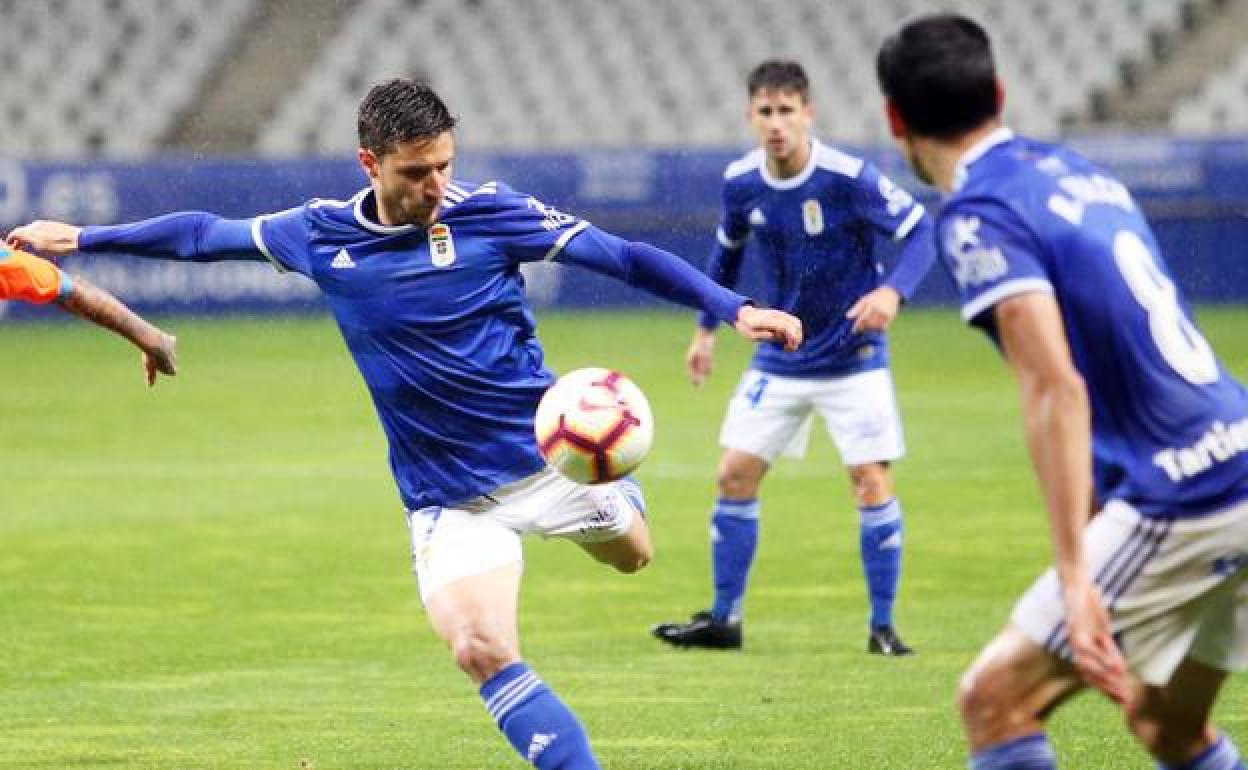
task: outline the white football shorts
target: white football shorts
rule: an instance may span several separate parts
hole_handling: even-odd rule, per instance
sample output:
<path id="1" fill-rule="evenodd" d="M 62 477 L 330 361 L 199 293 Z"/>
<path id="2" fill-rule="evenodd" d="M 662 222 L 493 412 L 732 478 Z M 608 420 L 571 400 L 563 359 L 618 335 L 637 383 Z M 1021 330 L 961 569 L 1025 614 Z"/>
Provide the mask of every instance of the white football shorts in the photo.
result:
<path id="1" fill-rule="evenodd" d="M 1134 672 L 1148 684 L 1163 686 L 1186 656 L 1215 669 L 1233 672 L 1248 668 L 1248 502 L 1240 502 L 1221 511 L 1194 519 L 1161 520 L 1145 518 L 1124 502 L 1112 502 L 1090 522 L 1085 533 L 1085 551 L 1091 573 L 1109 608 L 1112 630 Z M 1069 661 L 1071 655 L 1057 579 L 1052 568 L 1038 579 L 1017 603 L 1010 618 L 1025 634 L 1050 652 Z"/>
<path id="2" fill-rule="evenodd" d="M 621 486 L 636 483 L 630 480 L 590 486 L 577 484 L 547 467 L 529 477 L 501 486 L 488 494 L 454 506 L 434 506 L 407 512 L 413 569 L 418 579 L 422 601 L 450 582 L 524 559 L 520 536 L 534 534 L 586 543 L 609 541 L 626 533 L 632 526 L 635 508 Z"/>
<path id="3" fill-rule="evenodd" d="M 805 455 L 814 414 L 820 413 L 844 464 L 850 466 L 897 460 L 905 454 L 901 423 L 890 372 L 886 367 L 837 378 L 796 378 L 776 376 L 751 369 L 745 372 L 729 405 L 720 433 L 720 446 L 753 454 L 771 463 L 778 455 L 800 458 Z"/>

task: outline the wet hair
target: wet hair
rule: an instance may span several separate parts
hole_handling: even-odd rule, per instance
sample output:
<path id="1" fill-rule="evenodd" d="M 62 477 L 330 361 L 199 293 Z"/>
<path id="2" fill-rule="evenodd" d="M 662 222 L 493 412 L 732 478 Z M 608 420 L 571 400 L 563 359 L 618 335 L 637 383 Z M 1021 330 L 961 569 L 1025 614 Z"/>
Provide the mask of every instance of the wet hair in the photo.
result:
<path id="1" fill-rule="evenodd" d="M 357 121 L 359 146 L 369 150 L 379 157 L 391 152 L 399 142 L 431 139 L 453 129 L 456 120 L 436 92 L 425 82 L 407 78 L 396 78 L 375 84 L 360 103 Z"/>
<path id="2" fill-rule="evenodd" d="M 881 45 L 876 60 L 877 76 L 882 93 L 892 104 L 909 129 L 917 135 L 945 139 L 955 137 L 980 126 L 999 113 L 996 71 L 989 39 L 983 28 L 973 20 L 955 13 L 936 13 L 918 17 L 907 22 Z"/>
<path id="3" fill-rule="evenodd" d="M 759 91 L 766 90 L 797 93 L 804 102 L 809 102 L 809 80 L 802 66 L 797 61 L 772 59 L 764 61 L 755 67 L 748 76 L 747 83 L 748 97 L 753 98 Z"/>

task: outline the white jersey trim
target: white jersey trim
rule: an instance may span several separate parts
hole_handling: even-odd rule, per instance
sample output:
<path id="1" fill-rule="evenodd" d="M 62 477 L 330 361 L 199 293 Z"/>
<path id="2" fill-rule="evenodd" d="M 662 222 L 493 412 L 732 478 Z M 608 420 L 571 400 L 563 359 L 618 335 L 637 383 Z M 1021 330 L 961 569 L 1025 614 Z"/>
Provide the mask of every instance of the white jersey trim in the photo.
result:
<path id="1" fill-rule="evenodd" d="M 961 313 L 963 321 L 969 322 L 986 310 L 1007 298 L 1025 293 L 1040 292 L 1051 294 L 1055 293 L 1052 284 L 1045 278 L 1021 278 L 1005 282 L 982 294 L 963 306 Z"/>
<path id="2" fill-rule="evenodd" d="M 559 254 L 570 240 L 577 234 L 586 229 L 589 225 L 589 221 L 581 221 L 576 225 L 562 233 L 553 245 L 543 257 L 543 261 L 549 261 Z"/>
<path id="3" fill-rule="evenodd" d="M 893 235 L 893 241 L 899 241 L 904 239 L 921 219 L 925 212 L 925 207 L 921 204 L 916 203 L 900 226 L 896 229 Z"/>
<path id="4" fill-rule="evenodd" d="M 863 167 L 863 161 L 833 148 L 827 146 L 815 139 L 810 140 L 810 156 L 807 163 L 799 173 L 791 177 L 779 179 L 772 176 L 763 162 L 758 169 L 764 181 L 772 189 L 783 190 L 795 189 L 808 181 L 816 169 L 820 168 L 852 178 L 856 178 Z"/>
<path id="5" fill-rule="evenodd" d="M 368 219 L 363 212 L 363 204 L 372 188 L 364 188 L 352 199 L 354 215 L 358 224 L 368 230 L 380 234 L 395 234 L 409 232 L 417 228 L 415 224 L 389 226 L 374 222 Z"/>
<path id="6" fill-rule="evenodd" d="M 253 241 L 257 248 L 273 266 L 278 273 L 285 273 L 289 272 L 288 268 L 277 259 L 268 247 L 264 240 L 262 233 L 262 222 L 272 215 L 264 215 L 253 218 L 250 225 L 250 230 Z"/>
<path id="7" fill-rule="evenodd" d="M 733 162 L 728 165 L 725 170 L 723 176 L 725 180 L 737 177 L 760 168 L 763 164 L 764 153 L 762 148 L 757 148 L 744 156 Z"/>
<path id="8" fill-rule="evenodd" d="M 744 245 L 748 239 L 748 234 L 740 239 L 734 240 L 729 237 L 722 227 L 716 229 L 716 237 L 718 242 L 723 248 L 733 250 L 737 249 Z"/>

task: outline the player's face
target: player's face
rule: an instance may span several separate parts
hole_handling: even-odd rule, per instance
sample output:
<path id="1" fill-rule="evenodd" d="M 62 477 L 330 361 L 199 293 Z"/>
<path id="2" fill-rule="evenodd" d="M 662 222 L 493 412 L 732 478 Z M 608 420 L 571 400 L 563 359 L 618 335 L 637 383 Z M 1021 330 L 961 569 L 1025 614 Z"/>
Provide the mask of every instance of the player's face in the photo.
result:
<path id="1" fill-rule="evenodd" d="M 359 151 L 359 159 L 369 177 L 376 195 L 379 215 L 385 225 L 430 225 L 438 219 L 440 204 L 450 181 L 454 147 L 452 135 L 449 131 L 430 139 L 412 140 L 398 143 L 388 152 L 380 156 L 363 147 Z"/>
<path id="2" fill-rule="evenodd" d="M 758 141 L 772 160 L 785 161 L 801 153 L 808 142 L 808 134 L 813 121 L 813 108 L 797 92 L 781 90 L 761 89 L 750 98 L 747 117 Z"/>

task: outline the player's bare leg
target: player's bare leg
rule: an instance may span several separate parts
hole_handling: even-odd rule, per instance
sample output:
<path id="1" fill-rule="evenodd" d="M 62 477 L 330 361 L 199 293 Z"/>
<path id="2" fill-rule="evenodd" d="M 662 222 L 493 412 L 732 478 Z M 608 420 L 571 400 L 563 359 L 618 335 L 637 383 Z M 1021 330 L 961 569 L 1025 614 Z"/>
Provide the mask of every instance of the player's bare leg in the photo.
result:
<path id="1" fill-rule="evenodd" d="M 518 593 L 522 568 L 519 563 L 513 563 L 451 582 L 426 598 L 426 610 L 435 631 L 448 647 L 456 664 L 479 685 L 507 665 L 519 660 L 517 617 Z"/>
<path id="2" fill-rule="evenodd" d="M 581 543 L 582 548 L 600 562 L 611 566 L 623 573 L 629 574 L 637 572 L 649 564 L 653 556 L 653 549 L 647 521 L 642 513 L 634 509 L 631 525 L 626 533 L 611 540 L 597 543 Z"/>
<path id="3" fill-rule="evenodd" d="M 758 490 L 769 468 L 768 460 L 748 452 L 726 447 L 722 454 L 717 474 L 718 499 L 712 518 L 712 560 L 715 588 L 715 600 L 711 609 L 695 612 L 689 621 L 661 623 L 651 629 L 655 637 L 674 646 L 720 649 L 738 649 L 743 643 L 740 613 L 749 571 L 756 548 L 758 517 Z"/>
<path id="4" fill-rule="evenodd" d="M 860 553 L 872 610 L 867 646 L 868 652 L 888 656 L 906 656 L 915 652 L 900 639 L 893 625 L 892 612 L 900 576 L 902 537 L 901 508 L 895 497 L 891 468 L 888 462 L 871 462 L 848 466 L 852 492 L 860 514 Z"/>
<path id="5" fill-rule="evenodd" d="M 1152 756 L 1167 767 L 1183 766 L 1214 748 L 1220 739 L 1209 719 L 1219 691 L 1227 676 L 1225 672 L 1202 664 L 1189 658 L 1182 662 L 1165 687 L 1157 687 L 1137 682 L 1127 714 L 1128 726 Z"/>
<path id="6" fill-rule="evenodd" d="M 522 567 L 519 561 L 453 581 L 425 598 L 426 609 L 435 630 L 449 648 L 456 663 L 479 686 L 479 693 L 491 716 L 518 754 L 540 768 L 598 768 L 586 735 L 575 715 L 520 658 L 517 625 L 518 594 Z"/>
<path id="7" fill-rule="evenodd" d="M 1072 665 L 1048 653 L 1011 624 L 986 646 L 960 680 L 957 703 L 972 756 L 995 752 L 1028 752 L 1029 756 L 1052 756 L 1044 732 L 1044 721 L 1056 706 L 1081 689 L 1083 685 Z"/>

